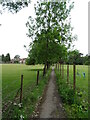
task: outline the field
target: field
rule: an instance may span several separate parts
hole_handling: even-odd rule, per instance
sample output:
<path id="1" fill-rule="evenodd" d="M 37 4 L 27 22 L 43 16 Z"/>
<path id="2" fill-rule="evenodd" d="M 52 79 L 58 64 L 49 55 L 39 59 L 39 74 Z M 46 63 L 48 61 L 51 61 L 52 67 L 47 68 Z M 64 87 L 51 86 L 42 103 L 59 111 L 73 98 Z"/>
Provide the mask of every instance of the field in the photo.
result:
<path id="1" fill-rule="evenodd" d="M 3 99 L 3 103 L 5 100 L 5 102 L 13 98 L 15 96 L 13 95 L 17 93 L 16 92 L 20 87 L 20 81 L 21 83 L 20 78 L 22 73 L 24 76 L 24 90 L 26 86 L 27 87 L 28 87 L 32 84 L 36 83 L 37 71 L 38 69 L 42 70 L 43 66 L 42 65 L 40 66 L 41 65 L 34 66 L 30 66 L 15 64 L 11 65 L 7 64 L 8 65 L 2 65 L 2 77 L 3 83 L 2 81 Z M 41 72 L 40 73 L 41 75 Z"/>
<path id="2" fill-rule="evenodd" d="M 42 94 L 44 88 L 46 83 L 47 83 L 49 75 L 50 75 L 50 69 L 47 73 L 45 77 L 43 77 L 43 65 L 38 65 L 30 66 L 19 64 L 3 64 L 2 67 L 2 93 L 3 111 L 4 109 L 3 116 L 7 117 L 9 113 L 11 117 L 16 118 L 20 118 L 21 114 L 25 118 L 29 117 L 32 113 L 35 108 L 35 105 Z M 76 118 L 74 117 L 81 118 L 86 118 L 88 115 L 88 75 L 88 66 L 77 65 L 76 68 L 76 96 L 73 96 L 73 90 L 72 92 L 73 87 L 73 67 L 71 64 L 69 67 L 69 84 L 67 84 L 67 67 L 68 66 L 64 65 L 64 78 L 63 80 L 61 75 L 60 77 L 60 68 L 58 72 L 58 68 L 56 71 L 57 82 L 59 91 L 62 98 L 63 104 L 68 115 L 68 117 Z M 18 90 L 19 90 L 21 81 L 20 82 L 22 73 L 24 77 L 23 84 L 23 100 L 22 102 L 23 104 L 20 108 L 19 99 L 13 102 L 15 103 L 11 106 L 9 107 L 10 102 L 11 103 L 12 103 Z M 39 80 L 39 85 L 37 86 L 36 87 L 37 71 L 38 70 L 40 71 Z M 10 109 L 14 111 L 9 111 Z M 82 74 L 85 73 L 85 76 Z M 72 89 L 68 89 L 71 87 Z M 16 97 L 19 98 L 21 97 Z M 68 100 L 68 104 L 67 102 Z M 8 110 L 8 106 L 9 108 Z M 6 108 L 6 112 L 5 110 Z M 19 94 L 20 96 L 20 93 Z"/>
<path id="3" fill-rule="evenodd" d="M 46 78 L 43 78 L 43 74 L 42 69 L 43 71 L 43 65 L 39 65 L 29 66 L 18 64 L 3 64 L 2 67 L 2 92 L 3 90 L 2 94 L 3 108 L 6 109 L 7 109 L 10 102 L 11 104 L 14 99 L 16 94 L 20 87 L 21 74 L 23 74 L 23 79 L 24 77 L 23 82 L 23 108 L 24 109 L 20 110 L 17 108 L 15 108 L 13 115 L 13 117 L 18 117 L 16 116 L 20 117 L 21 112 L 22 113 L 24 117 L 28 117 L 26 116 L 29 115 L 34 110 L 35 104 L 38 99 L 41 95 L 44 87 L 46 83 L 46 81 L 42 80 Z M 36 86 L 37 74 L 37 70 L 39 70 L 39 86 Z M 8 112 L 6 112 L 2 114 L 4 115 L 2 116 L 7 116 L 8 114 Z M 17 103 L 16 101 L 15 106 Z M 18 102 L 19 104 L 19 99 Z M 17 116 L 15 115 L 18 114 Z M 11 109 L 13 109 L 12 107 Z"/>
<path id="4" fill-rule="evenodd" d="M 83 90 L 83 96 L 87 101 L 88 99 L 88 66 L 82 65 L 76 65 L 76 88 L 81 90 L 82 92 Z M 69 78 L 70 84 L 74 85 L 73 84 L 73 66 L 71 65 L 69 69 L 70 69 L 69 74 Z M 67 73 L 67 66 L 65 66 L 65 70 L 66 72 L 65 73 Z M 85 79 L 83 73 L 85 72 Z M 67 75 L 68 74 L 66 74 L 66 75 Z"/>
<path id="5" fill-rule="evenodd" d="M 69 65 L 69 84 L 67 84 L 67 67 L 68 66 L 64 65 L 64 77 L 62 80 L 62 75 L 60 78 L 60 71 L 59 74 L 57 69 L 56 71 L 56 75 L 58 79 L 57 83 L 59 87 L 59 91 L 65 104 L 64 105 L 66 112 L 67 110 L 68 116 L 68 117 L 72 117 L 72 118 L 74 117 L 79 118 L 77 117 L 82 118 L 84 118 L 82 117 L 87 118 L 88 116 L 88 66 L 82 65 L 84 66 L 80 65 L 76 65 L 76 88 L 75 97 L 73 94 L 73 66 L 71 65 Z M 85 73 L 85 76 L 82 74 Z"/>

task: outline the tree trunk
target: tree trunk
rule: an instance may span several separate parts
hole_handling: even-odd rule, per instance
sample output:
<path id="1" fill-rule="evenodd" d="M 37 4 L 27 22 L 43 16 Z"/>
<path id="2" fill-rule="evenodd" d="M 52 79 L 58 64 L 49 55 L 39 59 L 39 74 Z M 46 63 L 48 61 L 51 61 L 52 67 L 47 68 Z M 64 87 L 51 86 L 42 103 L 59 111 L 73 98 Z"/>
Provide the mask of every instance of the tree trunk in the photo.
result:
<path id="1" fill-rule="evenodd" d="M 49 64 L 47 60 L 47 71 L 49 68 Z"/>
<path id="2" fill-rule="evenodd" d="M 43 73 L 43 77 L 45 75 L 46 71 L 46 63 L 44 66 Z"/>

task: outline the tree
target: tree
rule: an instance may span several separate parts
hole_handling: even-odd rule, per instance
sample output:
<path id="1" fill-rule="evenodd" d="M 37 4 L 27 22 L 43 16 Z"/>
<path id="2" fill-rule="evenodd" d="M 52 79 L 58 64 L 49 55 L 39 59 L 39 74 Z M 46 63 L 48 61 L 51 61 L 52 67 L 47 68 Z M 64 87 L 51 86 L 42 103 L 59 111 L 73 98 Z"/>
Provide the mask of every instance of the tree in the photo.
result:
<path id="1" fill-rule="evenodd" d="M 90 65 L 90 55 L 88 53 L 87 55 L 83 57 L 84 61 L 85 66 L 86 65 Z"/>
<path id="2" fill-rule="evenodd" d="M 4 54 L 2 54 L 2 62 L 4 62 Z"/>
<path id="3" fill-rule="evenodd" d="M 5 57 L 3 53 L 2 56 L 2 62 L 4 62 L 7 63 L 5 62 L 9 63 L 11 59 L 10 58 L 10 54 L 8 52 Z"/>
<path id="4" fill-rule="evenodd" d="M 13 58 L 19 59 L 20 57 L 20 55 L 15 55 L 15 57 Z"/>
<path id="5" fill-rule="evenodd" d="M 6 58 L 6 62 L 10 62 L 10 55 L 11 54 L 7 53 Z"/>
<path id="6" fill-rule="evenodd" d="M 84 63 L 82 55 L 84 55 L 78 51 L 80 50 L 72 50 L 74 51 L 69 51 L 67 57 L 67 63 L 72 64 L 78 64 L 83 65 Z"/>
<path id="7" fill-rule="evenodd" d="M 35 61 L 36 63 L 35 59 L 30 57 L 31 58 L 27 58 L 26 61 L 26 65 L 35 65 Z"/>
<path id="8" fill-rule="evenodd" d="M 14 60 L 15 63 L 19 63 L 20 57 L 19 55 L 15 55 Z"/>
<path id="9" fill-rule="evenodd" d="M 34 19 L 30 16 L 26 24 L 26 25 L 28 29 L 28 37 L 31 37 L 33 41 L 29 52 L 29 57 L 33 56 L 36 60 L 38 62 L 42 63 L 47 64 L 47 68 L 48 68 L 48 64 L 58 61 L 64 60 L 67 50 L 67 48 L 69 48 L 72 41 L 73 41 L 72 32 L 71 34 L 72 28 L 70 24 L 70 21 L 68 19 L 70 12 L 73 7 L 73 3 L 69 5 L 69 9 L 67 6 L 67 2 L 62 2 L 62 0 L 59 2 L 38 2 L 36 6 L 35 4 L 35 10 L 36 18 Z"/>
<path id="10" fill-rule="evenodd" d="M 31 0 L 1 0 L 0 2 L 1 6 L 2 4 L 3 10 L 8 9 L 8 11 L 13 12 L 11 13 L 16 13 L 20 11 L 22 8 L 27 7 L 28 7 L 28 3 L 29 4 Z M 1 13 L 2 13 L 2 12 L 1 11 Z"/>

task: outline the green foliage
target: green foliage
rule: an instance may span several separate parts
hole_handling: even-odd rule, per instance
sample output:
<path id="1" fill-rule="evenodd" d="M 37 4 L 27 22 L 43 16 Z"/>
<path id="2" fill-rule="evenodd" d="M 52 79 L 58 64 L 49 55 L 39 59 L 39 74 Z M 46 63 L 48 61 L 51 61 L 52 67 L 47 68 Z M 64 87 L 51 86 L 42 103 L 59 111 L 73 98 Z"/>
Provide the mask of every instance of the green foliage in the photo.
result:
<path id="1" fill-rule="evenodd" d="M 2 62 L 7 63 L 11 62 L 10 61 L 10 54 L 8 52 L 5 57 L 3 53 L 2 56 Z"/>
<path id="2" fill-rule="evenodd" d="M 69 64 L 74 64 L 72 63 L 77 64 L 83 64 L 81 60 L 81 54 L 82 56 L 81 52 L 80 54 L 78 50 L 72 50 L 74 51 L 69 51 L 68 54 L 68 60 L 67 60 Z"/>
<path id="3" fill-rule="evenodd" d="M 14 59 L 20 59 L 20 56 L 19 55 L 15 55 Z"/>
<path id="4" fill-rule="evenodd" d="M 19 63 L 19 61 L 17 60 L 15 60 L 14 63 Z"/>
<path id="5" fill-rule="evenodd" d="M 27 58 L 26 61 L 26 65 L 35 65 L 35 59 L 33 58 Z"/>
<path id="6" fill-rule="evenodd" d="M 68 87 L 69 86 L 65 83 L 66 82 L 62 80 L 60 81 L 59 82 L 57 78 L 58 83 L 57 83 L 59 87 L 60 96 L 62 97 L 62 102 L 72 105 L 71 104 L 75 103 L 74 102 L 74 93 L 73 89 Z"/>
<path id="7" fill-rule="evenodd" d="M 47 49 L 46 46 L 47 48 L 47 43 L 44 41 L 39 42 L 41 43 L 35 42 L 32 46 L 32 48 L 29 54 L 27 59 L 29 64 L 34 63 L 32 62 L 37 63 L 42 64 L 40 63 L 44 64 L 43 63 L 45 64 L 48 58 L 49 64 L 56 63 L 54 62 L 59 61 L 60 57 L 61 56 L 63 56 L 61 57 L 65 59 L 66 56 L 63 55 L 66 55 L 67 51 L 66 53 L 67 50 L 64 45 L 60 46 L 60 45 L 52 41 L 53 42 L 49 44 L 48 47 L 48 52 L 50 53 L 47 53 Z"/>
<path id="8" fill-rule="evenodd" d="M 19 55 L 15 55 L 14 59 L 14 63 L 19 63 L 20 57 Z"/>
<path id="9" fill-rule="evenodd" d="M 84 58 L 84 64 L 86 65 L 90 65 L 90 55 L 86 55 Z"/>
<path id="10" fill-rule="evenodd" d="M 1 0 L 0 4 L 2 5 L 3 9 L 3 10 L 8 9 L 8 11 L 13 12 L 11 13 L 15 13 L 19 12 L 22 8 L 27 7 L 31 0 Z"/>
<path id="11" fill-rule="evenodd" d="M 90 65 L 90 61 L 86 61 L 85 64 L 86 65 Z"/>
<path id="12" fill-rule="evenodd" d="M 66 2 L 59 1 L 61 2 L 37 2 L 37 4 L 35 6 L 35 11 L 36 17 L 34 19 L 30 16 L 26 24 L 27 28 L 28 28 L 28 32 L 27 36 L 33 39 L 32 45 L 30 44 L 29 58 L 35 58 L 36 62 L 38 63 L 42 63 L 47 64 L 47 61 L 50 65 L 51 64 L 58 61 L 63 60 L 61 61 L 65 60 L 67 53 L 67 49 L 70 45 L 73 40 L 72 33 L 71 34 L 72 28 L 70 24 L 70 20 L 69 23 L 67 20 L 69 17 L 70 12 L 73 7 L 73 2 L 70 6 L 68 3 L 69 7 L 68 9 L 67 4 Z"/>
<path id="13" fill-rule="evenodd" d="M 4 61 L 4 54 L 2 54 L 2 61 Z"/>
<path id="14" fill-rule="evenodd" d="M 83 64 L 87 65 L 90 65 L 90 59 L 89 55 L 83 56 L 83 54 L 78 51 L 80 50 L 75 50 L 71 51 L 68 51 L 67 58 L 67 62 L 65 63 L 71 64 L 75 63 L 77 65 L 85 65 Z"/>
<path id="15" fill-rule="evenodd" d="M 82 66 L 77 66 L 79 73 L 80 75 L 80 70 L 85 71 L 87 77 L 86 79 L 83 79 L 83 77 L 77 76 L 76 77 L 76 91 L 74 92 L 72 87 L 73 81 L 73 77 L 70 76 L 73 74 L 71 70 L 72 69 L 70 65 L 69 69 L 70 68 L 69 78 L 69 82 L 67 85 L 66 69 L 64 69 L 64 78 L 63 80 L 61 76 L 60 78 L 60 75 L 56 69 L 56 76 L 57 80 L 58 90 L 60 94 L 60 96 L 62 99 L 63 105 L 65 109 L 65 110 L 67 113 L 68 118 L 73 118 L 77 119 L 80 118 L 85 119 L 83 118 L 88 118 L 88 88 L 87 81 L 88 76 L 87 75 L 89 73 L 86 73 L 88 71 L 86 71 L 85 70 L 87 70 L 86 67 Z"/>

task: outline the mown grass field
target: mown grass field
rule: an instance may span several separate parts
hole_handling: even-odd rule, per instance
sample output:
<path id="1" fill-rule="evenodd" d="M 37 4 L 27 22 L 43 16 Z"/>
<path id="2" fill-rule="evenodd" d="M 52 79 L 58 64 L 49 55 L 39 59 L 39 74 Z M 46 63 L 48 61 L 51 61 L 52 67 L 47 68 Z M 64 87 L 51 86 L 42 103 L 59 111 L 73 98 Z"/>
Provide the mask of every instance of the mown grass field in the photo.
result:
<path id="1" fill-rule="evenodd" d="M 23 108 L 21 109 L 18 108 L 20 107 L 15 107 L 19 105 L 15 105 L 14 109 L 15 109 L 11 116 L 11 117 L 16 118 L 20 118 L 20 115 L 22 115 L 26 118 L 33 112 L 35 105 L 39 98 L 41 96 L 46 83 L 47 83 L 48 77 L 48 75 L 45 76 L 47 77 L 43 77 L 43 65 L 32 65 L 34 66 L 30 65 L 30 66 L 19 64 L 3 64 L 2 67 L 2 97 L 3 107 L 4 107 L 6 103 L 7 105 L 10 101 L 12 102 L 17 92 L 20 87 L 21 74 L 23 74 L 23 102 L 22 100 L 23 104 Z M 39 70 L 39 84 L 40 85 L 36 86 L 37 74 L 37 70 Z M 6 115 L 7 117 L 7 114 L 5 111 Z M 2 115 L 5 116 L 5 114 Z M 44 80 L 45 79 L 47 80 Z M 19 104 L 19 101 L 18 102 Z"/>
<path id="2" fill-rule="evenodd" d="M 76 88 L 81 90 L 81 91 L 83 91 L 83 97 L 87 100 L 88 100 L 88 66 L 85 66 L 85 65 L 76 65 Z M 69 82 L 70 82 L 70 84 L 72 84 L 73 85 L 73 65 L 71 65 L 69 66 Z M 65 76 L 67 75 L 67 66 L 65 66 Z M 83 74 L 85 72 L 85 79 L 84 77 Z M 64 77 L 67 78 L 67 77 Z M 66 80 L 66 79 L 65 80 Z"/>
<path id="3" fill-rule="evenodd" d="M 20 87 L 21 78 L 20 78 L 23 73 L 24 78 L 23 82 L 24 80 L 23 86 L 24 84 L 24 88 L 27 87 L 28 87 L 34 83 L 36 82 L 37 74 L 37 70 L 39 69 L 40 71 L 41 69 L 40 74 L 42 73 L 43 65 L 29 66 L 24 65 L 20 64 L 3 64 L 2 67 L 2 85 L 3 95 L 2 93 L 3 97 L 3 103 L 5 100 L 5 103 L 8 99 L 12 99 L 14 96 L 16 92 Z"/>
<path id="4" fill-rule="evenodd" d="M 68 115 L 68 117 L 73 118 L 87 118 L 88 116 L 88 66 L 82 65 L 76 65 L 76 93 L 74 94 L 76 94 L 74 97 L 73 92 L 73 65 L 69 65 L 69 84 L 67 84 L 67 65 L 64 65 L 64 79 L 62 79 L 62 75 L 60 78 L 60 71 L 59 73 L 57 69 L 56 71 L 56 75 L 58 80 L 57 82 L 59 87 L 59 91 L 61 95 L 62 93 L 62 97 L 64 100 L 64 104 L 65 102 L 64 106 L 66 111 Z M 85 78 L 83 74 L 83 73 L 85 73 Z M 70 100 L 71 102 L 71 103 L 69 102 Z M 70 88 L 72 89 L 69 89 Z"/>
<path id="5" fill-rule="evenodd" d="M 21 114 L 24 118 L 28 118 L 35 108 L 35 105 L 42 94 L 44 88 L 46 83 L 47 83 L 49 75 L 50 75 L 50 71 L 48 72 L 47 73 L 45 77 L 42 76 L 43 72 L 42 73 L 43 67 L 43 65 L 38 65 L 30 66 L 19 64 L 3 64 L 2 67 L 2 98 L 3 106 L 9 102 L 13 100 L 17 92 L 20 87 L 20 83 L 21 75 L 22 73 L 24 77 L 23 84 L 23 103 L 22 108 L 19 107 L 17 103 L 16 104 L 13 108 L 13 106 L 9 109 L 14 109 L 14 110 L 10 115 L 11 117 L 20 119 Z M 69 84 L 68 86 L 66 82 L 67 82 L 67 67 L 68 66 L 64 65 L 64 78 L 63 80 L 61 76 L 60 78 L 60 68 L 58 72 L 58 70 L 56 70 L 56 75 L 58 83 L 58 85 L 60 93 L 64 98 L 65 99 L 64 106 L 68 116 L 68 118 L 84 118 L 88 117 L 88 111 L 87 113 L 88 105 L 88 66 L 77 65 L 76 68 L 76 88 L 77 94 L 75 99 L 77 99 L 77 103 L 69 103 L 68 105 L 66 101 L 70 99 L 71 101 L 71 102 L 73 101 L 72 98 L 74 99 L 71 89 L 70 91 L 69 90 L 69 85 L 73 88 L 73 67 L 71 64 L 69 67 Z M 37 72 L 38 68 L 40 72 L 39 84 L 40 85 L 36 86 Z M 7 111 L 2 115 L 6 117 L 8 116 L 8 112 Z M 70 92 L 71 92 L 68 96 L 67 93 L 68 90 Z M 85 79 L 83 75 L 83 74 L 85 71 Z M 18 102 L 19 104 L 19 101 Z"/>

